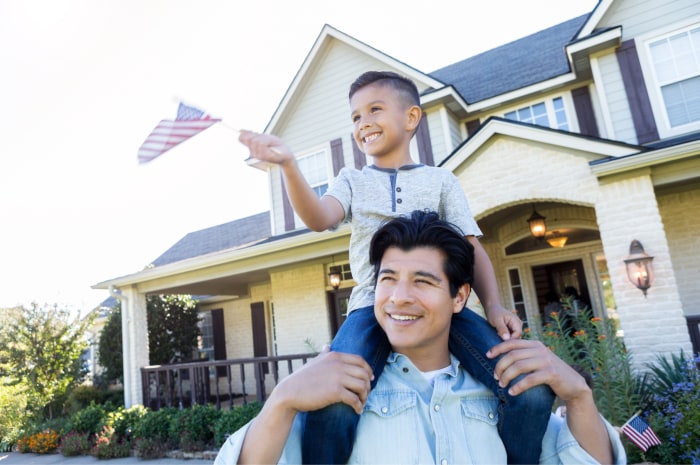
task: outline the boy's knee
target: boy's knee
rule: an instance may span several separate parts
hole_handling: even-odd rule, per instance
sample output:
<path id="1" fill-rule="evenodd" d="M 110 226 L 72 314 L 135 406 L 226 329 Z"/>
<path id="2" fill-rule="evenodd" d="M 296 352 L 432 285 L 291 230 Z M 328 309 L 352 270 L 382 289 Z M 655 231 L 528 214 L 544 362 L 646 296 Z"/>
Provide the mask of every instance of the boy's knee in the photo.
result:
<path id="1" fill-rule="evenodd" d="M 526 390 L 518 395 L 511 397 L 511 402 L 531 410 L 538 411 L 544 410 L 551 411 L 551 409 L 555 399 L 555 394 L 548 385 L 538 385 Z"/>

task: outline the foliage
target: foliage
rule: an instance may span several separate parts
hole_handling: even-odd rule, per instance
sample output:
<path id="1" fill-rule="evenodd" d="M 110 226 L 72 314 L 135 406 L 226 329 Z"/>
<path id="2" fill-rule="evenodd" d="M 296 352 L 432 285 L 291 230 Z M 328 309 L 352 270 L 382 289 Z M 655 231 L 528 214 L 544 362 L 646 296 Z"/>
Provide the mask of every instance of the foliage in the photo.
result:
<path id="1" fill-rule="evenodd" d="M 172 434 L 174 428 L 170 427 L 175 421 L 179 413 L 177 409 L 173 408 L 162 408 L 156 411 L 149 411 L 142 417 L 138 420 L 133 429 L 133 436 L 137 452 L 140 457 L 147 458 L 156 458 L 164 456 L 158 454 L 164 454 L 169 449 L 178 447 L 179 439 L 178 434 Z"/>
<path id="2" fill-rule="evenodd" d="M 136 405 L 126 409 L 122 405 L 116 410 L 108 413 L 105 425 L 113 427 L 118 439 L 129 440 L 132 438 L 134 426 L 150 411 L 147 408 L 141 405 Z"/>
<path id="3" fill-rule="evenodd" d="M 87 407 L 92 403 L 97 404 L 101 404 L 105 403 L 106 391 L 95 386 L 89 385 L 81 385 L 71 389 L 68 393 L 63 406 L 63 412 L 66 414 L 71 415 Z"/>
<path id="4" fill-rule="evenodd" d="M 166 296 L 151 296 L 147 298 L 147 316 L 149 332 L 149 358 L 151 364 L 165 364 L 176 363 L 191 359 L 193 351 L 197 346 L 200 330 L 198 326 L 199 318 L 199 309 L 196 301 L 186 295 L 170 295 Z"/>
<path id="5" fill-rule="evenodd" d="M 99 346 L 98 361 L 105 371 L 102 374 L 103 380 L 108 383 L 111 382 L 123 383 L 123 352 L 121 314 L 122 316 L 121 303 L 119 303 L 112 308 L 99 337 Z"/>
<path id="6" fill-rule="evenodd" d="M 99 433 L 110 409 L 111 406 L 99 405 L 92 402 L 89 406 L 77 412 L 70 417 L 70 421 L 73 430 L 79 433 L 87 433 L 91 435 L 95 435 Z"/>
<path id="7" fill-rule="evenodd" d="M 37 412 L 47 407 L 47 416 L 53 418 L 53 402 L 82 381 L 86 373 L 86 369 L 79 355 L 88 347 L 84 334 L 93 319 L 89 318 L 82 320 L 78 317 L 72 318 L 69 310 L 60 308 L 56 305 L 41 307 L 33 303 L 30 308 L 18 307 L 8 319 L 8 323 L 0 335 L 0 345 L 7 348 L 3 358 L 10 369 L 9 376 L 15 380 L 22 381 L 28 387 L 29 403 Z"/>
<path id="8" fill-rule="evenodd" d="M 30 452 L 40 454 L 45 454 L 54 452 L 58 447 L 60 437 L 58 432 L 49 429 L 20 438 L 17 442 L 18 451 L 25 453 Z"/>
<path id="9" fill-rule="evenodd" d="M 218 448 L 222 446 L 226 440 L 228 436 L 236 431 L 253 419 L 260 411 L 262 407 L 262 403 L 258 402 L 253 402 L 242 406 L 235 406 L 230 410 L 222 413 L 217 422 L 215 428 L 215 446 Z"/>
<path id="10" fill-rule="evenodd" d="M 8 385 L 0 383 L 0 452 L 8 451 L 15 443 L 21 434 L 27 402 L 27 396 L 23 384 Z"/>
<path id="11" fill-rule="evenodd" d="M 90 433 L 80 433 L 72 431 L 62 437 L 59 446 L 59 450 L 62 455 L 68 457 L 70 456 L 87 455 L 91 448 L 90 437 Z"/>
<path id="12" fill-rule="evenodd" d="M 92 449 L 92 455 L 99 459 L 106 459 L 126 457 L 130 456 L 132 445 L 129 440 L 120 439 L 116 433 L 113 427 L 105 425 L 95 439 L 95 443 Z"/>
<path id="13" fill-rule="evenodd" d="M 645 455 L 639 450 L 633 451 L 629 458 L 665 464 L 688 463 L 700 463 L 700 407 L 700 377 L 695 360 L 686 358 L 682 351 L 679 357 L 674 354 L 670 361 L 660 355 L 654 364 L 649 365 L 651 373 L 650 384 L 653 388 L 654 395 L 643 415 L 663 443 L 649 449 Z"/>
<path id="14" fill-rule="evenodd" d="M 203 406 L 195 403 L 192 407 L 180 411 L 176 421 L 170 426 L 175 429 L 171 432 L 171 436 L 179 435 L 179 439 L 180 447 L 186 451 L 198 451 L 205 450 L 208 446 L 212 446 L 214 438 L 214 428 L 221 414 L 221 412 L 211 405 Z"/>
<path id="15" fill-rule="evenodd" d="M 543 343 L 566 362 L 591 375 L 593 382 L 593 393 L 598 408 L 602 415 L 613 424 L 621 425 L 635 413 L 642 401 L 643 393 L 644 379 L 633 372 L 631 366 L 631 356 L 627 351 L 622 339 L 616 336 L 616 328 L 613 320 L 593 317 L 590 308 L 583 308 L 571 319 L 572 331 L 568 336 L 567 329 L 559 314 L 554 312 L 550 315 L 551 321 L 545 325 L 540 338 Z M 564 308 L 572 306 L 571 300 L 564 299 Z"/>

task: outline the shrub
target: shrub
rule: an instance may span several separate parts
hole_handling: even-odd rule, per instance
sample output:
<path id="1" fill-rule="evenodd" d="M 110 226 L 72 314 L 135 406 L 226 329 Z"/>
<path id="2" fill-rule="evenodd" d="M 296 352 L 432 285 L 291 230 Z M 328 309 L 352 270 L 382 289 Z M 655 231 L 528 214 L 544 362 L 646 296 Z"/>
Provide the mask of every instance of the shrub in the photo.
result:
<path id="1" fill-rule="evenodd" d="M 221 414 L 216 408 L 210 405 L 206 406 L 196 404 L 191 407 L 180 411 L 176 421 L 171 426 L 176 429 L 171 432 L 171 437 L 179 434 L 179 439 L 180 447 L 186 451 L 198 451 L 205 450 L 207 446 L 212 446 L 214 441 L 214 428 Z"/>
<path id="2" fill-rule="evenodd" d="M 82 409 L 86 408 L 92 404 L 103 404 L 105 399 L 105 395 L 104 391 L 95 386 L 81 385 L 71 390 L 64 404 L 64 412 L 70 416 Z"/>
<path id="3" fill-rule="evenodd" d="M 90 435 L 87 433 L 80 433 L 73 431 L 63 436 L 60 442 L 59 450 L 62 455 L 67 457 L 70 456 L 87 455 L 89 452 L 91 447 L 90 440 Z"/>
<path id="4" fill-rule="evenodd" d="M 71 425 L 73 430 L 80 433 L 88 433 L 92 435 L 98 434 L 107 416 L 108 411 L 105 406 L 96 404 L 93 401 L 85 408 L 74 413 L 70 418 Z"/>
<path id="5" fill-rule="evenodd" d="M 95 444 L 92 449 L 92 455 L 99 459 L 106 459 L 126 457 L 130 456 L 132 446 L 130 441 L 119 438 L 115 432 L 114 428 L 105 425 L 95 439 Z"/>
<path id="6" fill-rule="evenodd" d="M 135 441 L 135 445 L 138 455 L 145 458 L 156 458 L 163 457 L 167 450 L 173 448 L 177 448 L 179 440 L 178 435 L 172 435 L 173 429 L 170 424 L 174 423 L 178 415 L 178 410 L 174 408 L 162 408 L 156 411 L 148 411 L 145 415 L 140 418 L 134 426 L 133 435 Z"/>
<path id="7" fill-rule="evenodd" d="M 149 411 L 147 408 L 141 405 L 136 405 L 127 409 L 120 407 L 116 410 L 107 414 L 107 418 L 105 424 L 114 428 L 115 433 L 120 440 L 130 440 L 133 435 L 133 430 L 135 426 Z"/>
<path id="8" fill-rule="evenodd" d="M 26 412 L 27 400 L 27 396 L 22 385 L 12 385 L 0 384 L 0 452 L 5 452 L 10 450 L 20 436 L 23 428 L 23 420 Z"/>
<path id="9" fill-rule="evenodd" d="M 24 453 L 31 452 L 39 454 L 45 454 L 54 452 L 58 447 L 60 435 L 56 431 L 48 429 L 44 431 L 39 432 L 26 436 L 20 438 L 17 442 L 18 451 Z"/>
<path id="10" fill-rule="evenodd" d="M 233 407 L 232 409 L 221 414 L 215 426 L 215 446 L 218 448 L 222 446 L 226 440 L 228 436 L 246 424 L 258 414 L 262 407 L 262 403 L 258 402 L 253 402 L 242 406 Z"/>

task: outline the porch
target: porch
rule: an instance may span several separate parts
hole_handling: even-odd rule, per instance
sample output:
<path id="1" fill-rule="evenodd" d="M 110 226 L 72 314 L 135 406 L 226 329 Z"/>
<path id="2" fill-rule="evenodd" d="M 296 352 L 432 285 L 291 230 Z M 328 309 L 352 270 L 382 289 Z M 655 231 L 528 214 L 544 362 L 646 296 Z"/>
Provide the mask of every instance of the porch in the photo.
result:
<path id="1" fill-rule="evenodd" d="M 315 353 L 280 356 L 192 362 L 165 365 L 147 366 L 141 369 L 143 404 L 154 410 L 165 407 L 185 408 L 197 404 L 203 405 L 212 404 L 218 409 L 231 409 L 235 405 L 244 405 L 252 401 L 264 402 L 267 395 L 281 379 L 299 369 L 311 358 L 316 357 Z"/>

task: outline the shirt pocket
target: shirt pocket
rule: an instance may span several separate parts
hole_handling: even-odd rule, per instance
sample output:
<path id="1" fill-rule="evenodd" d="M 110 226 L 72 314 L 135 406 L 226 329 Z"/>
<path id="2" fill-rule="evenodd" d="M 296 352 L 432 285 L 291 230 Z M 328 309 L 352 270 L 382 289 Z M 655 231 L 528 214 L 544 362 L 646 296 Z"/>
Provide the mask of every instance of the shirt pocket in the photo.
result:
<path id="1" fill-rule="evenodd" d="M 492 396 L 487 397 L 474 397 L 466 398 L 461 400 L 462 415 L 465 421 L 479 421 L 491 426 L 497 425 L 499 416 L 498 413 L 498 399 Z"/>
<path id="2" fill-rule="evenodd" d="M 484 461 L 484 457 L 490 457 L 491 461 L 500 454 L 505 458 L 505 450 L 498 450 L 504 448 L 499 434 L 497 425 L 499 420 L 498 409 L 498 399 L 492 396 L 484 397 L 470 397 L 461 399 L 461 406 L 462 424 L 464 443 L 476 461 Z M 487 455 L 482 455 L 487 452 L 483 449 L 485 444 L 489 444 L 489 450 Z"/>

